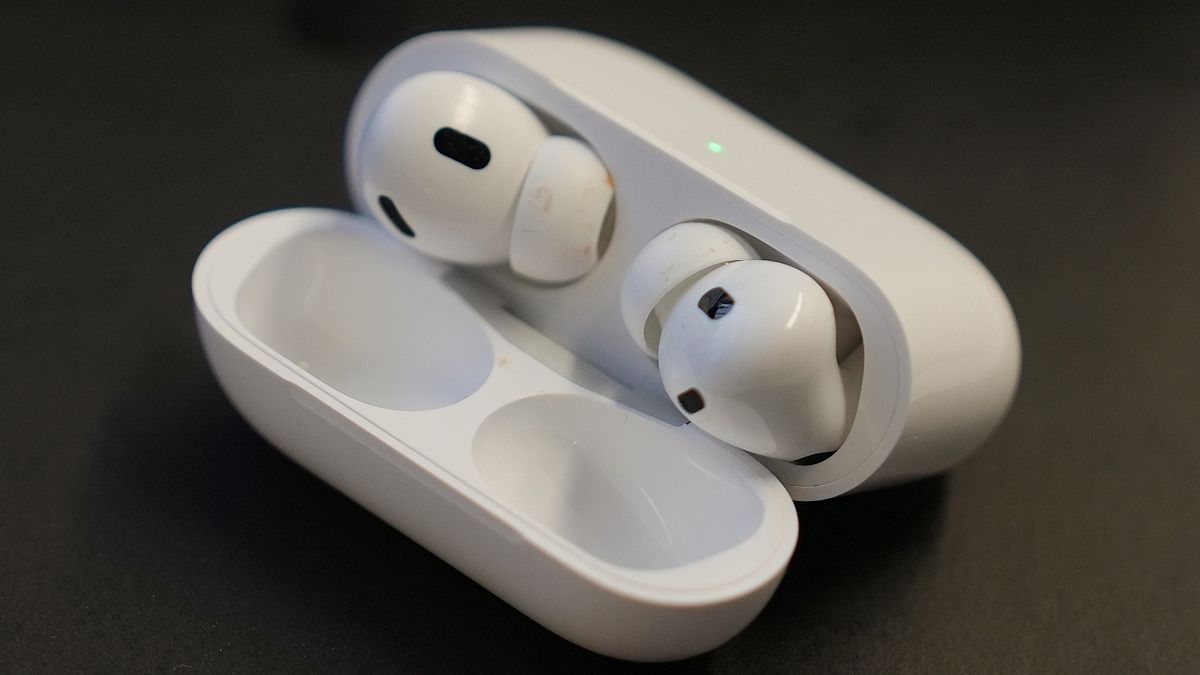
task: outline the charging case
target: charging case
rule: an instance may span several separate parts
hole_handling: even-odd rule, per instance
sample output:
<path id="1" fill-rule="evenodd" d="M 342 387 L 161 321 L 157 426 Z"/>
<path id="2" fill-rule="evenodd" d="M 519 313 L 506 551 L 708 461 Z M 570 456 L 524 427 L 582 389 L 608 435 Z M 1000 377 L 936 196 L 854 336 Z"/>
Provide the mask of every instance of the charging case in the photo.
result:
<path id="1" fill-rule="evenodd" d="M 593 651 L 631 660 L 671 660 L 708 651 L 733 636 L 757 615 L 776 587 L 796 545 L 798 525 L 792 500 L 814 500 L 936 473 L 965 457 L 998 425 L 1014 393 L 1019 369 L 1019 342 L 1012 311 L 994 279 L 968 251 L 927 222 L 680 73 L 628 47 L 589 35 L 551 28 L 434 33 L 411 40 L 394 50 L 371 72 L 354 105 L 347 134 L 346 162 L 356 213 L 310 208 L 274 211 L 239 222 L 212 240 L 195 265 L 193 291 L 202 343 L 217 378 L 237 409 L 271 444 L 547 628 Z M 758 458 L 709 437 L 680 416 L 663 390 L 656 364 L 629 338 L 619 305 L 622 282 L 634 256 L 651 238 L 676 223 L 697 220 L 720 222 L 746 236 L 764 256 L 793 264 L 816 278 L 852 315 L 861 336 L 861 394 L 850 434 L 834 455 L 809 465 Z M 409 77 L 430 70 L 461 71 L 492 81 L 530 104 L 553 131 L 575 135 L 590 144 L 615 178 L 611 236 L 597 266 L 577 282 L 558 286 L 532 284 L 501 267 L 470 271 L 420 256 L 372 218 L 356 172 L 361 136 L 369 114 L 387 92 Z"/>

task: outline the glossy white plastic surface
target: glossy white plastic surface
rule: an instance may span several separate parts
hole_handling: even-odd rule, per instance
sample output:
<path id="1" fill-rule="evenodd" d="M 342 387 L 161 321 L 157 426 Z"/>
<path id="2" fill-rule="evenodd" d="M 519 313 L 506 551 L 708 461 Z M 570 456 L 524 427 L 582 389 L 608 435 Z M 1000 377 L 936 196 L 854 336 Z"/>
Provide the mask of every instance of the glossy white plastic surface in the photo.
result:
<path id="1" fill-rule="evenodd" d="M 537 351 L 518 348 L 504 335 L 537 334 L 482 294 L 466 299 L 443 280 L 449 267 L 419 255 L 361 216 L 317 208 L 266 213 L 230 227 L 205 248 L 192 277 L 201 339 L 219 382 L 247 420 L 282 451 L 543 625 L 576 643 L 602 653 L 634 660 L 675 660 L 711 649 L 738 632 L 757 614 L 776 586 L 796 544 L 797 525 L 791 499 L 777 480 L 750 456 L 718 443 L 692 427 L 666 424 L 581 387 L 542 362 L 574 370 L 572 356 L 547 341 Z"/>
<path id="2" fill-rule="evenodd" d="M 628 412 L 610 404 L 576 396 L 546 395 L 517 401 L 498 410 L 485 420 L 474 439 L 474 461 L 485 483 L 494 490 L 498 500 L 557 533 L 599 559 L 628 568 L 642 570 L 673 570 L 715 558 L 751 538 L 763 521 L 764 503 L 752 484 L 738 478 L 740 472 L 724 453 L 694 452 L 677 427 L 648 423 L 626 438 Z"/>
<path id="3" fill-rule="evenodd" d="M 357 228 L 331 229 L 318 237 L 298 237 L 279 244 L 255 265 L 236 294 L 236 315 L 250 333 L 319 380 L 350 397 L 378 407 L 401 410 L 428 410 L 454 404 L 476 391 L 489 376 L 493 362 L 492 345 L 473 310 L 430 275 L 398 275 L 390 268 L 397 263 L 389 247 L 368 248 L 356 243 Z"/>
<path id="4" fill-rule="evenodd" d="M 570 137 L 552 136 L 543 142 L 532 162 L 523 184 L 514 219 L 510 252 L 510 266 L 519 274 L 538 281 L 556 283 L 572 281 L 584 275 L 595 265 L 600 255 L 602 231 L 613 193 L 612 179 L 603 165 L 586 145 Z"/>
<path id="5" fill-rule="evenodd" d="M 410 245 L 428 255 L 464 264 L 494 264 L 508 258 L 513 214 L 526 172 L 547 132 L 538 119 L 525 105 L 508 93 L 484 80 L 454 72 L 429 72 L 412 77 L 387 95 L 373 112 L 361 142 L 361 189 L 367 198 L 368 211 Z M 445 128 L 466 135 L 488 146 L 486 168 L 474 168 L 445 155 L 435 147 L 435 136 Z M 392 225 L 392 217 L 380 206 L 380 196 L 390 199 L 411 231 L 411 237 Z"/>
<path id="6" fill-rule="evenodd" d="M 793 267 L 772 261 L 752 260 L 724 264 L 688 284 L 668 312 L 659 348 L 659 366 L 667 392 L 693 423 L 719 439 L 755 454 L 789 461 L 836 450 L 844 439 L 849 423 L 846 394 L 836 354 L 836 329 L 832 304 L 815 280 Z M 720 308 L 702 309 L 700 300 L 718 293 L 728 305 Z M 698 409 L 689 413 L 683 410 L 683 402 L 689 395 Z"/>

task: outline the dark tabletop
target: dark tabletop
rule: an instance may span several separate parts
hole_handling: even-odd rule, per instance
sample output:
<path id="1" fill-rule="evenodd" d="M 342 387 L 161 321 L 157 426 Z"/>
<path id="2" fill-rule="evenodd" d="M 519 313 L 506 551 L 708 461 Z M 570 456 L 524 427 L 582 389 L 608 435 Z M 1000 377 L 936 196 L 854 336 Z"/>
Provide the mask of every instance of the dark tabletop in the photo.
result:
<path id="1" fill-rule="evenodd" d="M 0 671 L 432 671 L 594 666 L 638 668 L 591 654 L 554 636 L 285 458 L 250 430 L 223 396 L 204 362 L 193 323 L 188 275 L 199 251 L 221 228 L 256 212 L 292 205 L 347 206 L 340 147 L 349 103 L 375 59 L 406 37 L 437 28 L 538 24 L 578 27 L 620 39 L 674 64 L 945 228 L 980 257 L 1008 292 L 1022 331 L 1025 368 L 1009 418 L 975 456 L 943 478 L 797 508 L 803 531 L 797 553 L 778 592 L 759 618 L 726 646 L 675 667 L 715 671 L 1094 672 L 1198 672 L 1200 656 L 1200 15 L 1139 7 L 1020 12 L 1001 2 L 981 12 L 946 6 L 885 9 L 726 3 L 720 13 L 652 4 L 310 1 L 146 3 L 140 8 L 5 2 L 0 17 Z"/>

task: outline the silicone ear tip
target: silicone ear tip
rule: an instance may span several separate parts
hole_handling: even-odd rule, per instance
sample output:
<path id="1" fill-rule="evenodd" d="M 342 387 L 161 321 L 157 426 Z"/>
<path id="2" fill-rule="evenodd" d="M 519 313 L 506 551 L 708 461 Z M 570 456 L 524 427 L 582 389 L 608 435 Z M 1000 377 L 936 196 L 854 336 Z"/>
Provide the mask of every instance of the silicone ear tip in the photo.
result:
<path id="1" fill-rule="evenodd" d="M 678 224 L 660 233 L 647 243 L 634 260 L 622 286 L 621 299 L 622 317 L 631 336 L 641 349 L 651 357 L 657 358 L 660 326 L 653 310 L 675 289 L 682 289 L 691 278 L 724 263 L 742 260 L 756 260 L 761 257 L 746 240 L 729 230 L 711 223 L 690 221 Z"/>
<path id="2" fill-rule="evenodd" d="M 530 279 L 550 283 L 564 283 L 578 279 L 592 269 L 599 260 L 602 230 L 613 194 L 611 176 L 592 150 L 582 142 L 568 137 L 553 136 L 543 142 L 534 156 L 522 187 L 516 207 L 510 245 L 510 265 L 515 272 Z"/>

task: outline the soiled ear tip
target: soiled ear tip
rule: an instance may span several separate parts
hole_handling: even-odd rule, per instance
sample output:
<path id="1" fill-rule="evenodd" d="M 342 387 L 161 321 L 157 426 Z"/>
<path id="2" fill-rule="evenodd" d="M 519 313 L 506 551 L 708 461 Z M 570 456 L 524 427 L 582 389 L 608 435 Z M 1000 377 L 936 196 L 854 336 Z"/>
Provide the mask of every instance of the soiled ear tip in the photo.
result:
<path id="1" fill-rule="evenodd" d="M 582 277 L 596 265 L 601 254 L 601 239 L 614 191 L 610 174 L 589 146 L 573 138 L 552 135 L 541 144 L 533 159 L 521 189 L 515 212 L 510 247 L 510 265 L 515 272 L 527 278 L 547 283 L 566 283 Z"/>

